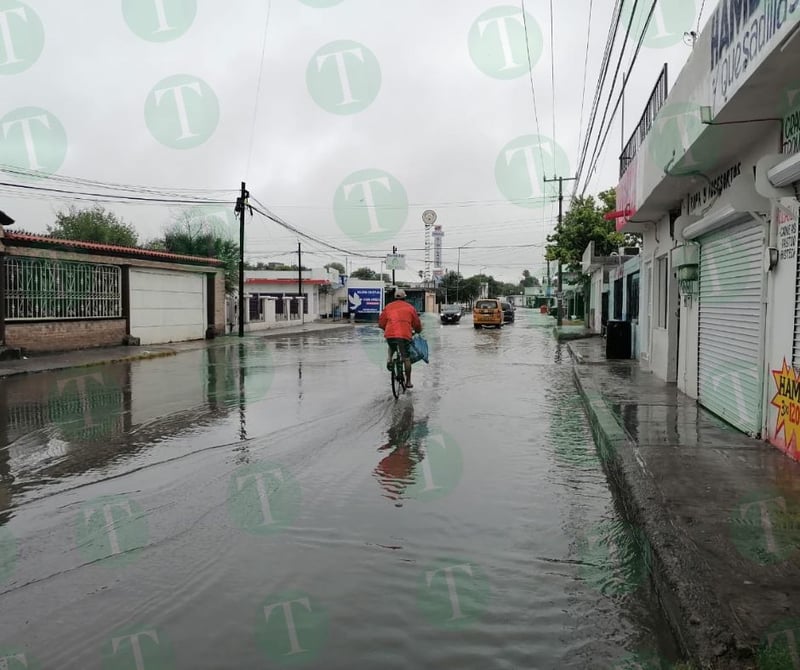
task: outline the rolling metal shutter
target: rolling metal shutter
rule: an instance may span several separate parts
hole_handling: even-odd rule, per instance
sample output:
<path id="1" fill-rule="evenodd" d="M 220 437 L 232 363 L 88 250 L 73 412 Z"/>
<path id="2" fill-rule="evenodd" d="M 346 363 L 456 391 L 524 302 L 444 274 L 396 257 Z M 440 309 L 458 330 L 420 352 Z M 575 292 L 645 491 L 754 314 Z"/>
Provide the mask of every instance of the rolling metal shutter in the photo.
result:
<path id="1" fill-rule="evenodd" d="M 758 225 L 748 216 L 744 221 L 699 239 L 701 245 L 699 303 L 698 394 L 702 405 L 738 429 L 754 436 L 760 433 L 761 427 L 763 370 L 761 348 L 763 318 L 762 313 L 762 297 L 764 232 L 762 226 Z"/>

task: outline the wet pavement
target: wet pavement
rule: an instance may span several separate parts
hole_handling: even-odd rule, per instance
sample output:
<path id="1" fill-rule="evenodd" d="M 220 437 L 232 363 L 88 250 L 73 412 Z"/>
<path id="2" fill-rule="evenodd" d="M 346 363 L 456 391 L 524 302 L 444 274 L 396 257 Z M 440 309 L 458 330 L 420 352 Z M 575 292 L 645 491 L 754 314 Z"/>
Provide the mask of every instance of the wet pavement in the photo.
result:
<path id="1" fill-rule="evenodd" d="M 392 399 L 380 330 L 374 327 L 236 342 L 160 358 L 0 379 L 0 655 L 11 668 L 443 668 L 473 669 L 670 667 L 678 652 L 650 591 L 651 548 L 643 534 L 618 514 L 574 382 L 567 348 L 552 338 L 553 319 L 519 309 L 516 323 L 499 330 L 474 330 L 470 321 L 442 328 L 434 317 L 424 318 L 432 362 L 414 365 L 414 389 L 396 401 Z"/>
<path id="2" fill-rule="evenodd" d="M 574 370 L 598 438 L 601 456 L 615 490 L 629 512 L 625 516 L 640 528 L 654 550 L 654 581 L 671 620 L 692 655 L 716 668 L 768 668 L 772 670 L 800 668 L 800 466 L 771 445 L 741 433 L 668 384 L 641 370 L 637 361 L 606 361 L 601 338 L 569 343 L 578 363 Z"/>

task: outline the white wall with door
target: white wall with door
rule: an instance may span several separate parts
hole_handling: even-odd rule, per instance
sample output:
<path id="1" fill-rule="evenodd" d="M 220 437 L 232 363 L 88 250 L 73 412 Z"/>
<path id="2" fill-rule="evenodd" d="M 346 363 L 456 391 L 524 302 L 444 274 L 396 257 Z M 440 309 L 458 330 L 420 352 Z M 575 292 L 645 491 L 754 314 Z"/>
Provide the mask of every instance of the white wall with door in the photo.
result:
<path id="1" fill-rule="evenodd" d="M 207 281 L 205 273 L 172 271 L 130 267 L 130 331 L 132 336 L 139 338 L 142 345 L 201 339 L 205 337 L 207 322 Z"/>

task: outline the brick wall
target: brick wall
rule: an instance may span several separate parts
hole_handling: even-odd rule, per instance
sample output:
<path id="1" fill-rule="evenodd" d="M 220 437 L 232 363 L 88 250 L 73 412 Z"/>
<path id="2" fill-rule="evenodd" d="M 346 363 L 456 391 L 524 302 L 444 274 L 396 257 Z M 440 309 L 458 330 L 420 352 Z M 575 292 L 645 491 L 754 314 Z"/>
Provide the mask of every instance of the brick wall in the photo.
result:
<path id="1" fill-rule="evenodd" d="M 47 352 L 64 351 L 105 346 L 121 345 L 126 332 L 126 324 L 124 319 L 109 319 L 107 320 L 35 322 L 29 323 L 6 323 L 6 346 L 33 352 Z"/>

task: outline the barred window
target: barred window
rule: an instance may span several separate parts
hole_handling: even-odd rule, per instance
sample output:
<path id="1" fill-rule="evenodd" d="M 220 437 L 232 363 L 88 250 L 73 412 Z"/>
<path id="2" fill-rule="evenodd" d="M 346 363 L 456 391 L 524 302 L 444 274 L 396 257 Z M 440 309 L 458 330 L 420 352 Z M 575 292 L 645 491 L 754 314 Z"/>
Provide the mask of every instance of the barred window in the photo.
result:
<path id="1" fill-rule="evenodd" d="M 36 258 L 8 256 L 5 260 L 6 320 L 57 320 L 111 318 L 120 318 L 122 314 L 121 293 L 121 270 L 116 266 Z"/>

